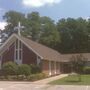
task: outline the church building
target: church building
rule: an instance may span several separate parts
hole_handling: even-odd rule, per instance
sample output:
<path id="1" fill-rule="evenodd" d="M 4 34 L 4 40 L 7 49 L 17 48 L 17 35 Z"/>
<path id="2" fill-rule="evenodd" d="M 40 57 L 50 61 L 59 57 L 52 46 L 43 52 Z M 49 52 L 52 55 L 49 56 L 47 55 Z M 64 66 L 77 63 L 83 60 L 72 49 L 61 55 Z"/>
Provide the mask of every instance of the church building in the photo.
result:
<path id="1" fill-rule="evenodd" d="M 16 34 L 12 34 L 0 48 L 0 64 L 1 64 L 0 66 L 2 66 L 2 64 L 7 62 L 10 61 L 14 62 L 18 64 L 30 64 L 39 65 L 42 71 L 43 72 L 48 74 L 49 75 L 54 75 L 59 74 L 61 73 L 60 68 L 60 64 L 61 60 L 60 58 L 61 54 L 58 52 L 52 49 L 38 43 L 24 37 Z"/>

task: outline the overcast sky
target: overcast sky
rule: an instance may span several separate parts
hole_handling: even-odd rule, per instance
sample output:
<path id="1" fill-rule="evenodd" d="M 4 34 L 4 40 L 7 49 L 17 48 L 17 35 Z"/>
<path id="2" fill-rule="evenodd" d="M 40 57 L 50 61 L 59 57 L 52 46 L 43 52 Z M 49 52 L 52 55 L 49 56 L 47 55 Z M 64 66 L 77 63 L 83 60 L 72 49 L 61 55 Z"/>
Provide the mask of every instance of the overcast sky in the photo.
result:
<path id="1" fill-rule="evenodd" d="M 3 23 L 6 21 L 3 21 L 2 17 L 4 14 L 6 12 L 10 10 L 13 10 L 21 12 L 26 13 L 26 14 L 33 11 L 37 11 L 39 12 L 41 16 L 48 16 L 55 20 L 56 22 L 58 19 L 70 17 L 75 18 L 81 17 L 86 18 L 90 16 L 90 0 L 0 0 L 0 28 L 3 29 L 6 24 L 7 23 Z"/>

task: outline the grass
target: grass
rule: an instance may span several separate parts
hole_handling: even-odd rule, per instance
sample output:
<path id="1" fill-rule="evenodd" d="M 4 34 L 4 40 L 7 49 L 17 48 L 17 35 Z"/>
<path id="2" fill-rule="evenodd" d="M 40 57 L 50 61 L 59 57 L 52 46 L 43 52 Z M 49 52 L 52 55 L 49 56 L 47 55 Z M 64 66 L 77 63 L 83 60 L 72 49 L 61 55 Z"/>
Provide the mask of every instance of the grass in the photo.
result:
<path id="1" fill-rule="evenodd" d="M 54 85 L 90 85 L 90 75 L 81 75 L 81 81 L 79 80 L 79 76 L 72 75 L 74 76 L 69 76 L 56 80 L 49 83 L 49 84 Z"/>

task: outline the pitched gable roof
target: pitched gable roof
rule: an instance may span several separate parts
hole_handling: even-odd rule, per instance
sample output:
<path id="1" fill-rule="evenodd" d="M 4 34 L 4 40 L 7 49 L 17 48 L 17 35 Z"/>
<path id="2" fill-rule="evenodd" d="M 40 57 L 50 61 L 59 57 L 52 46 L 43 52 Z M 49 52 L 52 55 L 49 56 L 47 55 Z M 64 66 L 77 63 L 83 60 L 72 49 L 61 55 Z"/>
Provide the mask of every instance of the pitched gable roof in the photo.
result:
<path id="1" fill-rule="evenodd" d="M 33 49 L 31 50 L 33 51 L 39 56 L 43 59 L 48 60 L 56 61 L 60 61 L 60 56 L 62 55 L 58 52 L 54 50 L 43 45 L 33 41 L 24 37 L 16 35 L 17 34 L 13 34 L 4 44 L 0 49 L 1 52 L 3 50 L 3 46 L 4 48 L 7 43 L 8 45 L 8 41 L 9 42 L 13 39 L 11 38 L 15 38 L 13 37 L 20 39 L 18 40 L 22 40 L 20 41 L 25 44 L 29 49 Z"/>

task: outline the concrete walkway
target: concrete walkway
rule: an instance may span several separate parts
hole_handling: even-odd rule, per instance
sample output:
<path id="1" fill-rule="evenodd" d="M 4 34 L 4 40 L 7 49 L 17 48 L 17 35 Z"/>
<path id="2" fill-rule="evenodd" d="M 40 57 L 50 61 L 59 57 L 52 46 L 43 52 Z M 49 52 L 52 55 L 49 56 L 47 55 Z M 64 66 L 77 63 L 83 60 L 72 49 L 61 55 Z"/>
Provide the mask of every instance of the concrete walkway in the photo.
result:
<path id="1" fill-rule="evenodd" d="M 55 76 L 41 80 L 33 82 L 33 84 L 41 84 L 39 85 L 43 84 L 46 84 L 50 82 L 64 77 L 68 76 L 68 74 L 60 74 L 62 75 Z"/>

